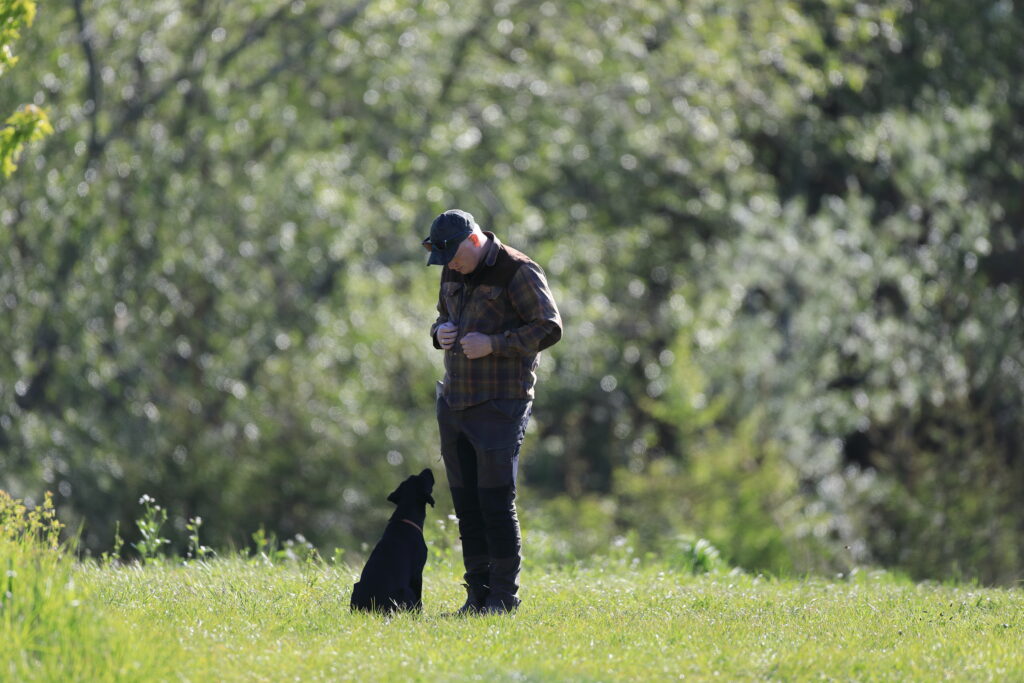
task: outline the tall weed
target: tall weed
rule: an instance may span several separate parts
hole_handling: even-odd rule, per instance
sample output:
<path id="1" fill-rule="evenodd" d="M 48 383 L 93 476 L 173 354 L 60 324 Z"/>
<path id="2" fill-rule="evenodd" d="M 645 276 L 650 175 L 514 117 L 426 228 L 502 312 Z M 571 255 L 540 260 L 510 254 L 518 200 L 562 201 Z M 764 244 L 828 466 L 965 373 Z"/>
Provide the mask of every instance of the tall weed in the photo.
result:
<path id="1" fill-rule="evenodd" d="M 91 681 L 136 680 L 147 678 L 164 668 L 172 653 L 165 645 L 162 650 L 155 637 L 131 628 L 103 611 L 76 582 L 76 568 L 68 547 L 58 543 L 61 526 L 49 493 L 41 505 L 31 509 L 0 490 L 0 640 L 0 679 L 22 681 L 87 680 Z"/>

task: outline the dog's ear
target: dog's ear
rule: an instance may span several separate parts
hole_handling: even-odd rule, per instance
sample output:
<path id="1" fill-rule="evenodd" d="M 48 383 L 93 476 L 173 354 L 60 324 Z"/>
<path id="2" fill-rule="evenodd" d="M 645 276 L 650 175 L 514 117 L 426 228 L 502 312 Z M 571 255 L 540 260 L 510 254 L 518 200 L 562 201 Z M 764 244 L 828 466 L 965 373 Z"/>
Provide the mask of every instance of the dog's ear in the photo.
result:
<path id="1" fill-rule="evenodd" d="M 400 494 L 401 486 L 399 486 L 387 497 L 387 501 L 395 504 L 399 504 L 400 500 Z"/>
<path id="2" fill-rule="evenodd" d="M 421 492 L 424 498 L 431 506 L 435 506 L 435 501 L 431 494 L 434 483 L 434 477 L 431 470 L 429 468 L 423 470 L 417 478 Z"/>

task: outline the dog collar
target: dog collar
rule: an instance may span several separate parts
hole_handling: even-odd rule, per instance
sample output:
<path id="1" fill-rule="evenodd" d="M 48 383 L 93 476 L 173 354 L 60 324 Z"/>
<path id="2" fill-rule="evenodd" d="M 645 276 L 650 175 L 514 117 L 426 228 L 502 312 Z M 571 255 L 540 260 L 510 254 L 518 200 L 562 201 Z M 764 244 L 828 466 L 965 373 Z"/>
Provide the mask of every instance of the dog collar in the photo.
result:
<path id="1" fill-rule="evenodd" d="M 408 519 L 403 518 L 399 520 L 412 526 L 418 530 L 422 535 L 423 530 L 420 526 Z"/>

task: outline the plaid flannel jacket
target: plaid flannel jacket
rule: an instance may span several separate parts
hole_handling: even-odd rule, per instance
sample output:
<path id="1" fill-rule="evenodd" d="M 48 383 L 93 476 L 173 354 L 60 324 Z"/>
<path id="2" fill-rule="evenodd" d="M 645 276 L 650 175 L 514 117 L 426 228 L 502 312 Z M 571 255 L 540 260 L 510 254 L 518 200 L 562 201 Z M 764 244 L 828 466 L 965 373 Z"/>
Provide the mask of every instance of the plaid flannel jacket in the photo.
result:
<path id="1" fill-rule="evenodd" d="M 559 341 L 562 333 L 562 321 L 541 267 L 520 252 L 504 245 L 491 232 L 484 232 L 489 240 L 486 253 L 474 273 L 466 276 L 443 266 L 437 310 L 439 314 L 431 329 L 434 347 L 441 348 L 436 336 L 437 326 L 450 321 L 458 327 L 458 337 L 444 357 L 446 371 L 442 393 L 450 408 L 458 410 L 492 399 L 533 399 L 540 351 Z M 471 361 L 463 353 L 459 340 L 471 331 L 490 335 L 493 353 Z"/>

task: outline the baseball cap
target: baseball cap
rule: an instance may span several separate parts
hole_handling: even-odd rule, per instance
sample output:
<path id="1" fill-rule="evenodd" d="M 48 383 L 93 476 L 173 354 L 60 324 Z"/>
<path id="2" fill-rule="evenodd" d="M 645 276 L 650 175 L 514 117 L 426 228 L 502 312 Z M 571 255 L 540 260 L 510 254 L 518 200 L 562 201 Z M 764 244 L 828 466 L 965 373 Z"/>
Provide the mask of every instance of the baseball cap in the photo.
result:
<path id="1" fill-rule="evenodd" d="M 421 243 L 430 253 L 427 265 L 446 265 L 454 256 L 460 244 L 473 230 L 475 223 L 473 216 L 467 212 L 456 209 L 452 209 L 444 212 L 436 217 L 431 225 L 429 236 Z"/>

